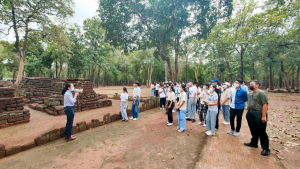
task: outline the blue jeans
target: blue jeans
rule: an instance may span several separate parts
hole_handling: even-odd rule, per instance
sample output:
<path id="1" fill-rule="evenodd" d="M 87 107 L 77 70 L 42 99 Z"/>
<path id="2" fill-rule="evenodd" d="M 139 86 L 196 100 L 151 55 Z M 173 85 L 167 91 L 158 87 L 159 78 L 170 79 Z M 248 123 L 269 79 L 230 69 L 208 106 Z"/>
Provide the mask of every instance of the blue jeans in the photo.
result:
<path id="1" fill-rule="evenodd" d="M 224 119 L 224 121 L 229 122 L 230 122 L 230 118 L 229 117 L 230 115 L 229 110 L 230 106 L 228 105 L 223 105 L 222 108 L 223 115 Z"/>
<path id="2" fill-rule="evenodd" d="M 191 117 L 193 114 L 193 118 L 195 121 L 196 119 L 196 109 L 197 99 L 195 96 L 194 103 L 195 104 L 192 104 L 193 98 L 189 98 L 189 114 L 188 118 L 191 119 L 192 119 Z"/>
<path id="3" fill-rule="evenodd" d="M 133 118 L 138 118 L 138 113 L 139 109 L 138 109 L 140 101 L 140 100 L 139 96 L 137 100 L 136 99 L 136 103 L 134 106 L 134 101 L 132 101 L 132 108 L 131 109 Z"/>
<path id="4" fill-rule="evenodd" d="M 125 101 L 121 101 L 121 111 L 122 119 L 124 120 L 128 120 L 127 114 L 126 110 L 128 105 L 127 104 L 125 109 L 124 107 L 125 105 Z"/>
<path id="5" fill-rule="evenodd" d="M 184 131 L 186 126 L 185 111 L 187 110 L 181 110 L 179 111 L 178 112 L 178 125 L 180 129 L 180 130 Z"/>
<path id="6" fill-rule="evenodd" d="M 151 96 L 154 96 L 154 89 L 152 89 L 151 92 Z"/>
<path id="7" fill-rule="evenodd" d="M 72 133 L 73 122 L 75 113 L 74 112 L 74 106 L 66 106 L 65 109 L 65 113 L 67 117 L 67 121 L 66 125 L 65 134 L 67 137 L 68 138 L 70 138 Z"/>
<path id="8" fill-rule="evenodd" d="M 208 110 L 207 112 L 206 119 L 206 124 L 207 130 L 212 130 L 210 131 L 214 133 L 215 132 L 216 120 L 216 119 L 218 112 L 217 110 L 215 111 Z"/>

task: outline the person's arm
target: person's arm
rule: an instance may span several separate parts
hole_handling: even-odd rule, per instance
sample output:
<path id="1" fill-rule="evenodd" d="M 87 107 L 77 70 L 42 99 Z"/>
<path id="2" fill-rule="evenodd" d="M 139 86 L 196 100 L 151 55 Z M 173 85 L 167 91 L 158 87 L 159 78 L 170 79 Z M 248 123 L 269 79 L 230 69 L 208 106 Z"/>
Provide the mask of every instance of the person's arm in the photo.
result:
<path id="1" fill-rule="evenodd" d="M 126 109 L 126 105 L 128 105 L 128 95 L 127 93 L 126 98 L 124 108 L 125 109 Z"/>
<path id="2" fill-rule="evenodd" d="M 221 103 L 222 107 L 225 103 L 226 102 L 230 99 L 230 95 L 231 94 L 226 93 L 226 97 L 228 98 L 224 98 L 226 99 Z M 223 94 L 225 94 L 224 92 Z M 227 96 L 228 94 L 229 96 Z"/>
<path id="3" fill-rule="evenodd" d="M 211 103 L 207 104 L 209 106 L 213 106 L 218 105 L 218 99 L 217 99 L 213 102 L 215 103 Z"/>
<path id="4" fill-rule="evenodd" d="M 186 101 L 182 101 L 181 104 L 176 108 L 179 109 L 183 106 L 183 105 L 185 102 Z"/>
<path id="5" fill-rule="evenodd" d="M 74 96 L 74 98 L 71 93 L 67 93 L 66 92 L 67 96 L 66 98 L 67 102 L 72 103 L 74 104 L 76 101 L 76 99 L 79 93 L 76 92 Z"/>
<path id="6" fill-rule="evenodd" d="M 249 101 L 248 100 L 248 95 L 246 91 L 243 96 L 244 103 L 245 102 Z"/>
<path id="7" fill-rule="evenodd" d="M 267 120 L 266 115 L 267 117 L 268 104 L 264 104 L 262 110 L 262 119 L 261 119 L 263 123 L 267 122 Z"/>

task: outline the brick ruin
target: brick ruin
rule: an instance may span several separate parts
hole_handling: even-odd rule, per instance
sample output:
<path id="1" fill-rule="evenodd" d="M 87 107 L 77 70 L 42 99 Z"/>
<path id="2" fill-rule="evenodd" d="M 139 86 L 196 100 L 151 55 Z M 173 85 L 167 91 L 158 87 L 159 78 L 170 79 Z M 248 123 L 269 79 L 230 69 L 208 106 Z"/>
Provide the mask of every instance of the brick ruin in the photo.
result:
<path id="1" fill-rule="evenodd" d="M 25 123 L 30 121 L 30 115 L 29 110 L 25 109 L 24 108 L 24 99 L 21 97 L 15 97 L 15 93 L 14 95 L 15 90 L 14 88 L 4 87 L 0 87 L 0 129 L 3 128 L 19 124 Z"/>
<path id="2" fill-rule="evenodd" d="M 105 99 L 108 97 L 96 93 L 93 89 L 92 82 L 88 79 L 84 79 L 80 78 L 76 79 L 69 79 L 67 80 L 51 78 L 26 78 L 19 84 L 19 88 L 16 93 L 16 94 L 25 98 L 26 98 L 26 103 L 33 103 L 28 106 L 37 110 L 42 111 L 54 116 L 59 115 L 64 115 L 64 111 L 63 102 L 64 98 L 61 92 L 66 83 L 73 83 L 76 89 L 83 89 L 83 93 L 80 93 L 75 104 L 75 112 L 77 112 L 104 107 L 113 105 L 112 104 L 111 100 Z"/>

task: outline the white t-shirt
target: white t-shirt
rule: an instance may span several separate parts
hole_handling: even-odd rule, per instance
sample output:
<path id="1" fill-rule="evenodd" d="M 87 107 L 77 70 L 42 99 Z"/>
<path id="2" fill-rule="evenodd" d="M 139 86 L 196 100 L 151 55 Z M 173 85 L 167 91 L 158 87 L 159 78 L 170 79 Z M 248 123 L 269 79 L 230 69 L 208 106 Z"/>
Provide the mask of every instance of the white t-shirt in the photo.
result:
<path id="1" fill-rule="evenodd" d="M 165 88 L 162 90 L 165 90 L 166 96 L 166 100 L 169 100 L 168 96 L 170 93 L 168 89 L 169 88 Z"/>
<path id="2" fill-rule="evenodd" d="M 125 101 L 128 100 L 128 95 L 125 91 L 125 93 L 122 92 L 120 97 L 121 99 L 121 101 Z"/>
<path id="3" fill-rule="evenodd" d="M 159 84 L 156 84 L 155 86 L 155 90 L 159 90 Z"/>
<path id="4" fill-rule="evenodd" d="M 193 98 L 194 96 L 195 93 L 196 95 L 195 99 L 197 96 L 197 90 L 196 86 L 192 86 L 194 87 L 190 87 L 189 90 L 189 98 Z"/>
<path id="5" fill-rule="evenodd" d="M 179 105 L 183 102 L 181 101 L 185 101 L 185 102 L 180 109 L 181 110 L 186 110 L 186 107 L 187 103 L 186 105 L 187 100 L 187 96 L 186 92 L 181 92 L 178 97 L 179 97 Z"/>
<path id="6" fill-rule="evenodd" d="M 168 100 L 172 101 L 172 99 L 174 103 L 175 101 L 175 93 L 174 92 L 170 92 L 169 97 L 168 95 Z"/>
<path id="7" fill-rule="evenodd" d="M 160 93 L 159 95 L 160 95 L 160 98 L 165 98 L 166 96 L 164 92 L 162 91 L 165 91 L 161 88 L 159 88 L 158 93 Z M 159 92 L 163 92 L 161 93 Z"/>

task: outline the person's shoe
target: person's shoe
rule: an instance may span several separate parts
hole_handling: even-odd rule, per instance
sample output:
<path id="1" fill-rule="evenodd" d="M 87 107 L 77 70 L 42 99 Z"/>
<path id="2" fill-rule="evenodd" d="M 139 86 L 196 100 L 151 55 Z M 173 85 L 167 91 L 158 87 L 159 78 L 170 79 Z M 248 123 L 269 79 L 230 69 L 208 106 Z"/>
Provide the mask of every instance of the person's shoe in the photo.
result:
<path id="1" fill-rule="evenodd" d="M 188 118 L 185 120 L 192 121 L 190 120 L 192 119 Z"/>
<path id="2" fill-rule="evenodd" d="M 161 107 L 160 110 L 163 110 Z"/>
<path id="3" fill-rule="evenodd" d="M 203 123 L 201 122 L 197 123 L 200 125 Z"/>
<path id="4" fill-rule="evenodd" d="M 251 142 L 249 143 L 244 143 L 245 146 L 253 147 L 254 148 L 258 148 L 258 146 L 253 144 Z"/>
<path id="5" fill-rule="evenodd" d="M 173 114 L 175 111 L 176 110 L 172 110 Z"/>
<path id="6" fill-rule="evenodd" d="M 209 136 L 212 136 L 216 134 L 210 131 L 209 131 L 205 133 Z"/>
<path id="7" fill-rule="evenodd" d="M 221 123 L 226 124 L 226 121 L 223 121 L 225 122 L 223 122 Z"/>
<path id="8" fill-rule="evenodd" d="M 215 130 L 218 130 L 216 127 Z"/>
<path id="9" fill-rule="evenodd" d="M 225 122 L 224 125 L 230 125 L 230 122 Z"/>
<path id="10" fill-rule="evenodd" d="M 172 126 L 174 124 L 172 123 L 168 123 L 167 126 Z"/>
<path id="11" fill-rule="evenodd" d="M 165 110 L 165 108 L 161 109 L 164 110 Z"/>
<path id="12" fill-rule="evenodd" d="M 196 122 L 196 120 L 194 119 L 192 119 L 192 123 Z"/>
<path id="13" fill-rule="evenodd" d="M 138 118 L 133 118 L 134 121 L 138 120 Z"/>
<path id="14" fill-rule="evenodd" d="M 178 130 L 178 132 L 184 132 L 186 130 Z"/>
<path id="15" fill-rule="evenodd" d="M 239 132 L 235 132 L 234 131 L 233 136 L 237 136 L 235 137 L 239 136 Z"/>
<path id="16" fill-rule="evenodd" d="M 132 119 L 133 119 L 133 117 L 129 118 Z"/>
<path id="17" fill-rule="evenodd" d="M 72 136 L 71 137 L 66 139 L 67 142 L 71 141 L 76 139 L 76 137 Z"/>
<path id="18" fill-rule="evenodd" d="M 270 154 L 270 150 L 263 150 L 261 153 L 262 156 L 269 156 Z"/>
<path id="19" fill-rule="evenodd" d="M 206 127 L 206 124 L 203 124 L 203 127 Z"/>
<path id="20" fill-rule="evenodd" d="M 211 131 L 211 130 L 209 130 L 204 133 L 212 132 Z"/>
<path id="21" fill-rule="evenodd" d="M 234 134 L 236 132 L 232 130 L 231 129 L 228 133 L 227 131 L 227 134 Z"/>
<path id="22" fill-rule="evenodd" d="M 126 122 L 128 122 L 128 120 L 123 121 Z"/>
<path id="23" fill-rule="evenodd" d="M 122 119 L 121 122 L 124 122 L 126 120 Z"/>

